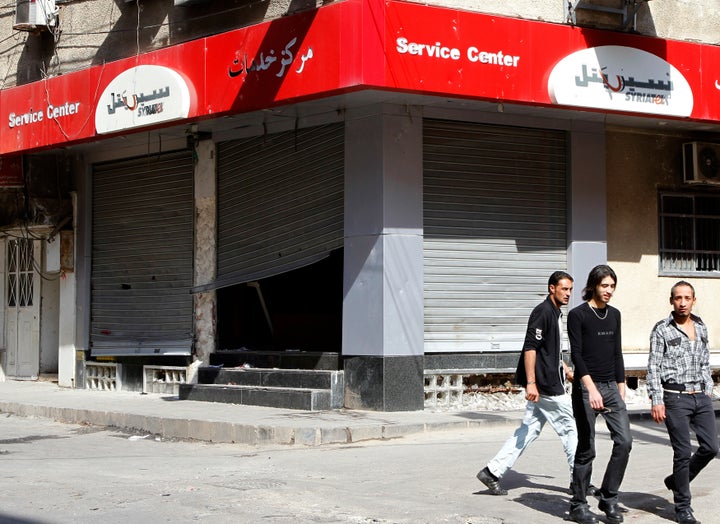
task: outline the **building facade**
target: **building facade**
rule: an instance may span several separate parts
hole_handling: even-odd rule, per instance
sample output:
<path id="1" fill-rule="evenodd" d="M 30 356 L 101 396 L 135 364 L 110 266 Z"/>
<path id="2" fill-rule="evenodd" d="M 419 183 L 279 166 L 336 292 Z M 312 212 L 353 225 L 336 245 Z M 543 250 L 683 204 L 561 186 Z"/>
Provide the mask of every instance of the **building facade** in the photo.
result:
<path id="1" fill-rule="evenodd" d="M 720 136 L 720 57 L 717 2 L 682 3 L 628 2 L 417 2 L 366 0 L 265 2 L 117 3 L 98 0 L 88 3 L 33 3 L 35 20 L 23 19 L 27 5 L 6 8 L 5 77 L 0 96 L 0 199 L 3 203 L 0 270 L 0 338 L 5 376 L 24 380 L 55 372 L 62 386 L 86 387 L 88 362 L 121 362 L 125 388 L 142 388 L 146 367 L 188 369 L 188 378 L 222 352 L 253 351 L 336 353 L 345 374 L 345 407 L 411 411 L 424 408 L 428 377 L 506 373 L 514 369 L 530 310 L 544 297 L 549 273 L 565 268 L 576 277 L 575 305 L 589 268 L 607 261 L 620 277 L 614 303 L 623 313 L 623 345 L 629 369 L 645 367 L 649 329 L 668 312 L 668 289 L 679 278 L 691 280 L 698 292 L 697 313 L 707 316 L 720 288 Z M 712 347 L 720 331 L 708 317 Z"/>

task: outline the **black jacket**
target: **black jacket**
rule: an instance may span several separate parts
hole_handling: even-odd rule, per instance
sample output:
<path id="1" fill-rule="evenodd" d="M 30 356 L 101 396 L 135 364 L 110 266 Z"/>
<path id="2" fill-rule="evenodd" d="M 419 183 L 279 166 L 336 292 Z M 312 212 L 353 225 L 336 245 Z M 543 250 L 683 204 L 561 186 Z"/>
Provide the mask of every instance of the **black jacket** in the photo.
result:
<path id="1" fill-rule="evenodd" d="M 561 395 L 565 392 L 563 379 L 564 375 L 560 359 L 561 347 L 561 336 L 559 323 L 560 309 L 556 308 L 548 295 L 545 301 L 535 307 L 529 318 L 523 350 L 520 355 L 516 373 L 516 382 L 524 387 L 528 386 L 524 362 L 525 350 L 536 350 L 535 379 L 539 394 L 553 396 Z"/>

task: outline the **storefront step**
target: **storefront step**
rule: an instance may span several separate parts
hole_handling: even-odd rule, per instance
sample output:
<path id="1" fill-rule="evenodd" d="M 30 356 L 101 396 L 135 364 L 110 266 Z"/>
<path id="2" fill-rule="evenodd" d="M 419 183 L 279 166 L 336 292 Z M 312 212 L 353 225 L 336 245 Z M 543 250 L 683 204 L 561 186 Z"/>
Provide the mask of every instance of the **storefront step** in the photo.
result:
<path id="1" fill-rule="evenodd" d="M 299 388 L 206 384 L 182 384 L 179 390 L 179 400 L 189 400 L 226 403 L 250 405 L 314 411 L 334 409 L 331 389 L 313 389 Z"/>
<path id="2" fill-rule="evenodd" d="M 288 369 L 248 368 L 243 367 L 233 368 L 203 367 L 198 370 L 198 383 L 203 384 L 238 385 L 272 387 L 302 388 L 313 389 L 334 389 L 342 385 L 344 375 L 342 371 L 320 370 Z"/>
<path id="3" fill-rule="evenodd" d="M 320 352 L 293 350 L 277 351 L 236 350 L 223 350 L 210 354 L 210 364 L 214 366 L 235 367 L 244 365 L 259 368 L 300 369 L 319 370 L 337 370 L 342 369 L 341 355 L 337 352 Z"/>

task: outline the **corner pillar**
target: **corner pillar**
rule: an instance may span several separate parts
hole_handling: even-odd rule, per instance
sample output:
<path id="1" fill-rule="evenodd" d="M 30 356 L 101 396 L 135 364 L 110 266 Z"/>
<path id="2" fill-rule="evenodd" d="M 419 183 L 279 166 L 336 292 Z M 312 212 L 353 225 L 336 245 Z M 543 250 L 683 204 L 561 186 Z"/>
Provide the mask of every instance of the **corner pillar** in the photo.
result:
<path id="1" fill-rule="evenodd" d="M 401 411 L 422 410 L 424 404 L 423 263 L 422 186 L 422 114 L 418 108 L 382 105 L 347 115 L 345 133 L 345 252 L 343 318 L 343 351 L 345 367 L 345 404 L 347 408 L 383 411 Z"/>

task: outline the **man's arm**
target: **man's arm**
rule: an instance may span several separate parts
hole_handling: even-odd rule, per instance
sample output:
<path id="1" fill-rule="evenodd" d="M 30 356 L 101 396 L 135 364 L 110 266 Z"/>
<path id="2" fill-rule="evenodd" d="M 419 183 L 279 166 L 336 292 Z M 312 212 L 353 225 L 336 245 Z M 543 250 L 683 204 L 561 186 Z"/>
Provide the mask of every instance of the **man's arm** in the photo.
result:
<path id="1" fill-rule="evenodd" d="M 565 361 L 561 359 L 561 361 L 565 375 L 566 379 L 570 382 L 573 382 L 574 378 L 574 374 L 573 370 L 569 367 Z"/>
<path id="2" fill-rule="evenodd" d="M 701 366 L 701 375 L 703 379 L 706 394 L 712 398 L 712 394 L 714 385 L 710 368 L 710 356 L 708 338 L 707 328 L 703 323 L 702 336 L 703 348 Z"/>
<path id="3" fill-rule="evenodd" d="M 524 349 L 524 361 L 527 379 L 526 392 L 526 400 L 536 402 L 539 400 L 539 392 L 536 383 L 535 368 L 537 356 L 535 349 Z"/>
<path id="4" fill-rule="evenodd" d="M 648 359 L 648 367 L 646 377 L 646 382 L 649 395 L 651 399 L 651 413 L 653 420 L 657 423 L 662 423 L 665 419 L 665 409 L 663 397 L 660 372 L 665 345 L 664 340 L 659 331 L 659 327 L 657 324 L 653 329 L 650 336 L 650 349 Z"/>

